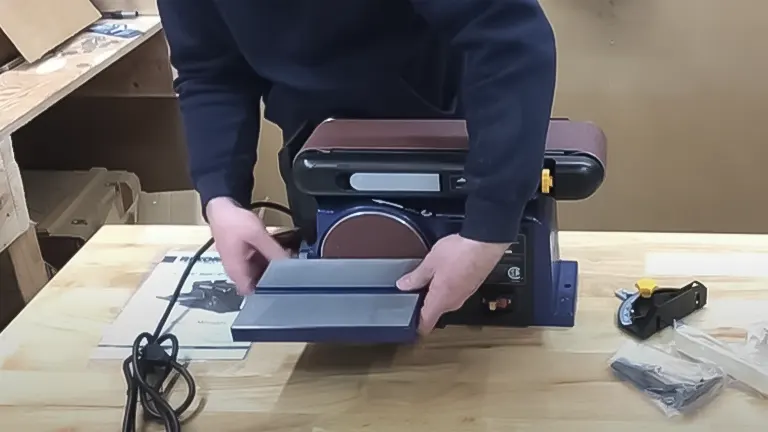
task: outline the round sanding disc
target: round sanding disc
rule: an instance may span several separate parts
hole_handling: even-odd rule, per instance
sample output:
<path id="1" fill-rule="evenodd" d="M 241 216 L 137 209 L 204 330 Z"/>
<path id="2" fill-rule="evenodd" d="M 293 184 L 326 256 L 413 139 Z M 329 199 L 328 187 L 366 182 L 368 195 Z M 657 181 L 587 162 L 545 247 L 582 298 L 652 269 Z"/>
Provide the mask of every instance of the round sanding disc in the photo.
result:
<path id="1" fill-rule="evenodd" d="M 320 253 L 322 258 L 380 258 L 403 259 L 421 259 L 427 254 L 429 247 L 422 237 L 407 221 L 382 212 L 362 212 L 350 215 L 340 220 L 328 230 L 321 247 Z"/>

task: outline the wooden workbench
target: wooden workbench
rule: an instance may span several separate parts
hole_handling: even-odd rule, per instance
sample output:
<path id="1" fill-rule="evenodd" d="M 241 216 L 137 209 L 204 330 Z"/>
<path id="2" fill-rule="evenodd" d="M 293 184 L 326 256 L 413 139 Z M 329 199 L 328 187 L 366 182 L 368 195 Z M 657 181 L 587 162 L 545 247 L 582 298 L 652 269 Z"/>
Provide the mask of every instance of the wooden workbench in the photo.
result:
<path id="1" fill-rule="evenodd" d="M 392 349 L 309 347 L 299 344 L 256 345 L 244 361 L 200 363 L 191 366 L 206 403 L 200 414 L 183 429 L 189 431 L 402 431 L 484 432 L 531 431 L 680 431 L 723 430 L 754 431 L 764 429 L 768 403 L 731 388 L 693 421 L 668 420 L 639 393 L 615 381 L 607 367 L 608 357 L 626 340 L 613 325 L 618 301 L 612 294 L 615 289 L 629 286 L 643 274 L 649 254 L 676 252 L 713 254 L 756 253 L 750 257 L 768 257 L 768 237 L 658 234 L 563 233 L 562 253 L 581 262 L 580 302 L 576 328 L 566 330 L 510 329 L 476 331 L 460 328 L 439 331 L 416 347 Z M 0 335 L 0 430 L 33 432 L 75 430 L 79 432 L 118 431 L 126 388 L 117 361 L 89 362 L 89 357 L 105 327 L 113 320 L 155 262 L 167 250 L 180 247 L 195 249 L 210 236 L 207 227 L 170 227 L 112 226 L 103 228 Z M 688 322 L 716 334 L 733 332 L 731 327 L 765 319 L 768 308 L 768 277 L 742 277 L 737 274 L 699 278 L 711 288 L 708 307 Z M 683 284 L 690 281 L 692 274 L 656 278 L 661 283 Z M 154 318 L 148 317 L 147 330 L 154 326 Z"/>

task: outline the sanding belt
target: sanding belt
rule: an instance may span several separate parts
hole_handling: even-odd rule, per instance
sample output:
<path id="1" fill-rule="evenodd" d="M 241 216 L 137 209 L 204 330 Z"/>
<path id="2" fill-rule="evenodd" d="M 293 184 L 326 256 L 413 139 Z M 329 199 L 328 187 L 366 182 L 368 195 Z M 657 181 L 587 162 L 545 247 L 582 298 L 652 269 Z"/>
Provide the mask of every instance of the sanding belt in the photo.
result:
<path id="1" fill-rule="evenodd" d="M 320 125 L 308 139 L 298 154 L 308 151 L 359 150 L 369 151 L 374 150 L 388 151 L 407 150 L 467 151 L 468 137 L 465 121 L 456 120 L 378 120 L 374 122 L 353 120 L 332 120 L 333 125 Z M 337 223 L 327 231 L 320 254 L 327 258 L 424 258 L 430 247 L 414 228 L 385 213 L 371 212 L 351 216 Z M 593 123 L 554 119 L 550 123 L 546 144 L 546 152 L 589 155 L 598 160 L 604 167 L 606 163 L 606 138 L 602 131 Z"/>

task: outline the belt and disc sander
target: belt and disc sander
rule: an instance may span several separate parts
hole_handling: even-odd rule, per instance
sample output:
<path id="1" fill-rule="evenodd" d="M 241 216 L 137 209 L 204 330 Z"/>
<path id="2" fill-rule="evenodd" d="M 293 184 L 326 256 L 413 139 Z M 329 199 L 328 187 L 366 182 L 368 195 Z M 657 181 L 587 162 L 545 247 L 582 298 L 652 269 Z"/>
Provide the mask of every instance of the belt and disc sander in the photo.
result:
<path id="1" fill-rule="evenodd" d="M 352 214 L 339 220 L 327 231 L 320 248 L 320 254 L 322 258 L 355 258 L 420 259 L 424 258 L 429 250 L 429 245 L 421 235 L 408 221 L 383 212 L 370 211 Z"/>

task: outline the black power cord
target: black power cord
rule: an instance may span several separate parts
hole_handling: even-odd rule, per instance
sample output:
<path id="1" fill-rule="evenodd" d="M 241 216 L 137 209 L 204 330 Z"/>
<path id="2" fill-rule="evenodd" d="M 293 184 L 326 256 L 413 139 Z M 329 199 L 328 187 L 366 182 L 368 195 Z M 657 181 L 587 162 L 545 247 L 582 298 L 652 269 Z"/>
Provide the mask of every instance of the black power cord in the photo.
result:
<path id="1" fill-rule="evenodd" d="M 196 383 L 184 364 L 180 364 L 178 358 L 179 342 L 176 336 L 170 333 L 162 333 L 172 310 L 194 265 L 200 258 L 215 242 L 212 237 L 192 256 L 182 274 L 170 300 L 153 333 L 143 332 L 133 342 L 132 355 L 124 360 L 122 367 L 127 386 L 127 395 L 122 428 L 122 432 L 136 432 L 137 407 L 140 401 L 145 417 L 150 420 L 163 422 L 166 432 L 181 432 L 180 416 L 193 404 L 196 393 Z M 184 378 L 188 389 L 186 398 L 179 407 L 173 408 L 167 400 L 172 386 L 178 377 Z M 250 204 L 249 209 L 254 210 L 263 208 L 279 211 L 290 216 L 291 212 L 286 206 L 271 202 L 261 201 Z M 170 353 L 161 345 L 170 341 Z M 164 388 L 163 385 L 175 371 L 175 375 Z"/>

